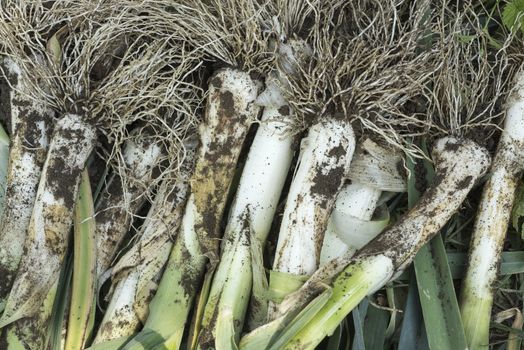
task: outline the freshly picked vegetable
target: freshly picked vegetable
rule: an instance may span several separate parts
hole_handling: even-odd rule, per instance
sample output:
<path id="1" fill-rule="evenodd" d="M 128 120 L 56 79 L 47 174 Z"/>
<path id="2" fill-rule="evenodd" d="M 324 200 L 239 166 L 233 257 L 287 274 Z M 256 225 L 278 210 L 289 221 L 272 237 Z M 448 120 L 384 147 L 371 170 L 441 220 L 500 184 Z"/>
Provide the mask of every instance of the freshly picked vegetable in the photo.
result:
<path id="1" fill-rule="evenodd" d="M 0 348 L 9 350 L 312 349 L 438 349 L 502 347 L 515 350 L 521 347 L 524 268 L 522 166 L 522 35 L 524 8 L 520 0 L 497 1 L 257 0 L 0 0 Z"/>

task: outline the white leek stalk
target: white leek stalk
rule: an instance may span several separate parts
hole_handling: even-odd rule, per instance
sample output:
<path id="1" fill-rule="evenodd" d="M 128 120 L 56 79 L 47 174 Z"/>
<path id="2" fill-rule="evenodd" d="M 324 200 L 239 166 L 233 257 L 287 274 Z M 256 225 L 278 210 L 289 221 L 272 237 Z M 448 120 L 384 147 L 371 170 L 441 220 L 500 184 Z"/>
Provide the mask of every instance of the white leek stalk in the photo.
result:
<path id="1" fill-rule="evenodd" d="M 4 208 L 0 220 L 0 275 L 2 276 L 0 284 L 0 312 L 4 309 L 5 303 L 13 284 L 23 252 L 23 248 L 43 165 L 45 160 L 48 146 L 48 136 L 52 119 L 52 113 L 40 103 L 28 97 L 28 86 L 27 79 L 31 79 L 12 59 L 4 58 L 4 65 L 7 77 L 11 82 L 12 87 L 9 98 L 11 113 L 11 147 L 8 166 Z"/>
<path id="2" fill-rule="evenodd" d="M 170 349 L 179 349 L 189 313 L 202 282 L 208 257 L 214 265 L 218 260 L 218 246 L 220 235 L 220 226 L 229 190 L 243 143 L 250 125 L 258 116 L 259 109 L 254 103 L 259 91 L 259 84 L 244 72 L 232 69 L 222 69 L 214 74 L 210 81 L 205 120 L 200 129 L 200 146 L 197 152 L 196 168 L 190 182 L 190 193 L 181 226 L 157 291 L 149 306 L 149 314 L 143 330 L 125 349 L 143 349 L 146 345 L 148 349 L 160 344 Z"/>
<path id="3" fill-rule="evenodd" d="M 96 217 L 97 266 L 98 289 L 102 285 L 107 275 L 112 274 L 108 270 L 125 235 L 128 231 L 133 219 L 132 214 L 137 212 L 147 199 L 143 188 L 149 188 L 153 179 L 153 170 L 162 155 L 161 146 L 147 139 L 147 132 L 145 137 L 141 136 L 137 139 L 133 138 L 126 141 L 123 153 L 123 160 L 128 171 L 125 175 L 134 181 L 138 181 L 140 185 L 132 184 L 123 188 L 123 179 L 116 175 L 101 196 Z M 169 236 L 166 232 L 168 226 L 162 216 L 167 212 L 176 211 L 176 206 L 165 198 L 172 189 L 168 188 L 165 182 L 161 187 L 144 225 L 145 229 L 138 244 L 126 256 L 133 256 L 138 252 L 135 250 L 155 234 Z M 116 285 L 110 307 L 105 315 L 112 315 L 116 320 L 125 318 L 123 309 L 128 306 L 127 312 L 133 321 L 121 325 L 126 329 L 136 329 L 135 314 L 132 307 L 135 296 L 131 293 L 127 293 L 128 298 L 123 300 L 122 287 L 126 285 L 121 275 Z M 118 337 L 119 331 L 118 326 L 113 333 L 113 337 Z M 142 265 L 147 266 L 149 259 L 142 259 Z M 130 274 L 130 281 L 137 276 L 138 272 Z M 112 324 L 109 320 L 101 325 Z M 151 232 L 152 228 L 156 228 L 156 232 Z M 136 287 L 136 282 L 129 290 Z M 137 271 L 140 267 L 133 266 Z M 94 339 L 100 338 L 104 339 L 104 335 Z M 119 333 L 128 334 L 123 331 Z M 136 277 L 134 281 L 139 281 Z M 118 306 L 119 301 L 122 306 Z"/>
<path id="4" fill-rule="evenodd" d="M 388 221 L 383 218 L 379 221 L 372 221 L 372 216 L 376 209 L 382 191 L 378 189 L 358 183 L 351 183 L 343 188 L 339 193 L 324 236 L 320 260 L 320 266 L 335 258 L 343 256 L 352 256 L 355 252 L 366 244 L 382 231 Z"/>
<path id="5" fill-rule="evenodd" d="M 493 163 L 488 180 L 485 184 L 473 231 L 468 262 L 468 269 L 462 285 L 460 304 L 462 318 L 467 341 L 470 349 L 489 349 L 489 329 L 494 290 L 503 247 L 516 189 L 520 174 L 524 167 L 524 116 L 523 112 L 524 104 L 524 72 L 520 72 L 516 77 L 516 89 L 509 97 L 504 128 Z"/>
<path id="6" fill-rule="evenodd" d="M 367 138 L 357 150 L 351 164 L 348 177 L 351 179 L 351 183 L 345 186 L 338 195 L 325 235 L 321 255 L 321 266 L 334 258 L 344 256 L 348 258 L 379 234 L 389 222 L 389 215 L 386 208 L 376 209 L 383 191 L 402 192 L 406 190 L 406 182 L 399 170 L 402 165 L 402 158 L 393 152 L 382 147 Z"/>
<path id="7" fill-rule="evenodd" d="M 0 328 L 21 318 L 32 316 L 39 310 L 52 286 L 57 281 L 63 259 L 66 251 L 69 231 L 72 223 L 74 204 L 78 189 L 81 174 L 95 141 L 95 127 L 85 122 L 83 117 L 75 114 L 66 114 L 57 122 L 44 165 L 31 218 L 29 224 L 27 237 L 24 246 L 24 254 L 12 290 L 6 303 L 5 309 L 0 322 Z"/>
<path id="8" fill-rule="evenodd" d="M 334 227 L 332 217 L 330 217 L 326 230 L 322 247 L 319 265 L 321 267 L 330 261 L 339 257 L 343 256 L 347 254 L 349 255 L 351 254 L 349 246 L 339 237 L 345 234 L 345 232 L 341 232 Z M 336 203 L 335 207 L 333 211 L 337 210 L 336 209 Z"/>
<path id="9" fill-rule="evenodd" d="M 133 335 L 137 330 L 140 324 L 145 322 L 148 312 L 148 305 L 155 291 L 163 268 L 171 251 L 173 238 L 176 234 L 180 225 L 189 189 L 188 180 L 193 168 L 194 156 L 194 151 L 190 150 L 187 154 L 183 168 L 180 172 L 176 181 L 169 179 L 164 180 L 160 187 L 139 234 L 139 239 L 133 246 L 118 262 L 112 270 L 113 280 L 113 287 L 111 299 L 93 344 L 96 344 Z"/>
<path id="10" fill-rule="evenodd" d="M 222 349 L 233 348 L 239 340 L 250 295 L 254 275 L 252 263 L 253 255 L 262 256 L 261 248 L 266 240 L 286 177 L 290 167 L 293 154 L 292 146 L 293 136 L 283 135 L 284 120 L 289 118 L 289 106 L 265 106 L 262 122 L 252 143 L 230 214 L 223 241 L 221 259 L 215 274 L 205 309 L 202 324 L 202 331 L 199 337 L 199 347 L 203 349 L 211 348 Z"/>
<path id="11" fill-rule="evenodd" d="M 272 340 L 273 348 L 284 349 L 314 349 L 326 336 L 330 335 L 353 308 L 366 296 L 383 287 L 385 283 L 395 278 L 410 264 L 419 249 L 435 235 L 458 209 L 478 178 L 487 171 L 490 160 L 488 152 L 473 142 L 452 137 L 447 137 L 437 141 L 433 150 L 433 158 L 436 164 L 436 174 L 434 182 L 415 206 L 390 229 L 378 236 L 358 252 L 349 262 L 329 264 L 319 270 L 306 282 L 302 288 L 284 301 L 288 310 L 274 322 L 254 331 L 242 340 L 240 348 L 251 349 L 251 344 L 269 337 L 266 330 L 284 329 L 289 322 L 289 315 L 296 314 L 319 293 L 325 290 L 326 286 L 336 276 L 332 289 L 328 290 L 327 299 L 318 311 L 311 318 L 303 320 L 295 320 L 295 327 L 288 332 L 284 331 L 277 340 Z"/>
<path id="12" fill-rule="evenodd" d="M 300 276 L 313 274 L 319 266 L 320 253 L 326 227 L 336 196 L 342 185 L 349 168 L 355 146 L 354 134 L 350 123 L 341 119 L 328 118 L 311 127 L 306 138 L 302 142 L 299 164 L 292 182 L 288 195 L 280 229 L 273 268 L 279 276 L 283 275 Z M 273 290 L 282 289 L 274 284 L 272 279 L 269 286 Z M 282 297 L 293 290 L 284 290 L 276 298 Z"/>
<path id="13" fill-rule="evenodd" d="M 157 164 L 162 154 L 161 148 L 158 144 L 151 142 L 145 137 L 138 140 L 132 139 L 126 141 L 123 153 L 125 165 L 129 170 L 126 175 L 134 181 L 138 181 L 140 185 L 132 184 L 124 188 L 120 177 L 116 176 L 109 185 L 106 191 L 102 192 L 96 217 L 97 263 L 97 276 L 100 277 L 109 267 L 124 236 L 129 230 L 132 220 L 132 214 L 137 212 L 146 199 L 143 188 L 148 188 L 153 178 L 153 169 Z"/>

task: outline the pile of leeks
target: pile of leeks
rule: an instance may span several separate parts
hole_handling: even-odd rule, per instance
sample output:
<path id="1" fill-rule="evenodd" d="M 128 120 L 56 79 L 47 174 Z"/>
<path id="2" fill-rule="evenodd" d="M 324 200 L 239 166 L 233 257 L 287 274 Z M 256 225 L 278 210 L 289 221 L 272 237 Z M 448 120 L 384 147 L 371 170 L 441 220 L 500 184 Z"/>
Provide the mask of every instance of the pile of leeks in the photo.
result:
<path id="1" fill-rule="evenodd" d="M 523 336 L 522 297 L 514 297 L 524 275 L 524 245 L 516 234 L 524 211 L 520 175 L 524 161 L 524 92 L 520 59 L 522 10 L 517 1 L 450 4 L 444 1 L 382 1 L 222 0 L 200 1 L 159 0 L 89 1 L 4 0 L 0 12 L 0 122 L 0 349 L 32 349 L 359 349 L 486 349 L 502 341 L 508 349 L 518 349 Z"/>

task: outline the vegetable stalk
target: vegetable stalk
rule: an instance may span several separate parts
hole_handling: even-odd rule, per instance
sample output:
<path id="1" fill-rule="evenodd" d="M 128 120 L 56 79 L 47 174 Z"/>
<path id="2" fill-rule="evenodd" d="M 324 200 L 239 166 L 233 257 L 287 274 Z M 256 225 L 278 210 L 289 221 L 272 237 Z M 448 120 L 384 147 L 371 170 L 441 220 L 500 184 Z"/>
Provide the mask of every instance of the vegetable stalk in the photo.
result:
<path id="1" fill-rule="evenodd" d="M 179 228 L 189 189 L 189 177 L 193 168 L 194 151 L 190 150 L 186 156 L 185 165 L 177 180 L 165 179 L 161 184 L 155 199 L 139 234 L 139 240 L 118 262 L 112 269 L 113 279 L 113 290 L 109 305 L 105 313 L 94 342 L 95 344 L 133 335 L 141 322 L 145 322 L 148 312 L 148 305 L 157 287 L 161 272 L 167 260 L 172 247 L 172 241 Z"/>
<path id="2" fill-rule="evenodd" d="M 97 264 L 97 276 L 100 277 L 109 267 L 114 258 L 124 236 L 129 229 L 132 219 L 132 214 L 137 212 L 144 203 L 146 199 L 143 186 L 148 188 L 153 176 L 153 169 L 157 164 L 162 152 L 160 146 L 144 137 L 138 140 L 130 139 L 125 143 L 123 154 L 125 165 L 129 170 L 125 175 L 135 181 L 140 182 L 141 186 L 133 183 L 123 189 L 123 179 L 118 176 L 112 179 L 106 191 L 103 192 L 99 202 L 96 218 Z"/>
<path id="3" fill-rule="evenodd" d="M 494 285 L 496 280 L 506 233 L 520 173 L 524 167 L 524 116 L 522 112 L 524 105 L 524 72 L 520 72 L 516 77 L 516 90 L 509 97 L 504 128 L 492 166 L 489 179 L 484 186 L 482 197 L 474 226 L 469 255 L 467 272 L 462 285 L 460 304 L 462 318 L 468 344 L 471 349 L 484 349 L 489 347 L 489 332 L 490 318 L 493 301 Z"/>
<path id="4" fill-rule="evenodd" d="M 320 266 L 333 259 L 343 256 L 350 257 L 382 231 L 388 221 L 382 218 L 378 221 L 372 221 L 372 216 L 376 209 L 381 194 L 381 190 L 356 182 L 345 186 L 339 193 L 324 236 L 320 260 Z"/>
<path id="5" fill-rule="evenodd" d="M 352 181 L 338 193 L 334 208 L 327 227 L 321 254 L 321 266 L 333 259 L 341 257 L 350 258 L 356 251 L 364 246 L 381 232 L 389 222 L 389 212 L 383 207 L 376 208 L 382 200 L 383 191 L 402 192 L 406 190 L 406 182 L 399 170 L 402 165 L 402 158 L 395 153 L 381 147 L 367 138 L 357 149 L 351 164 L 348 177 Z"/>
<path id="6" fill-rule="evenodd" d="M 328 219 L 336 197 L 346 177 L 353 154 L 355 146 L 354 134 L 350 123 L 341 119 L 328 118 L 314 125 L 309 129 L 308 136 L 302 142 L 299 164 L 290 188 L 280 229 L 273 268 L 280 276 L 284 275 L 300 276 L 313 274 L 319 266 L 321 248 Z M 274 278 L 270 282 L 270 289 L 275 290 L 282 289 L 280 285 L 276 286 Z M 294 290 L 283 290 L 276 298 L 284 297 Z M 273 311 L 270 309 L 270 319 Z"/>

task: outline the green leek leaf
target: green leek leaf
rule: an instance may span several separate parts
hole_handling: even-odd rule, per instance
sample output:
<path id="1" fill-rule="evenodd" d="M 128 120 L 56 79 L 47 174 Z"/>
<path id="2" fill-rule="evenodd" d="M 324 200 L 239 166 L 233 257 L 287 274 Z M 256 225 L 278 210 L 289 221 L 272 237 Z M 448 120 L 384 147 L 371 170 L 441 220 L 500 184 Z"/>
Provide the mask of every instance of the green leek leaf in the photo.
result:
<path id="1" fill-rule="evenodd" d="M 95 299 L 96 287 L 96 252 L 94 207 L 91 189 L 87 170 L 84 170 L 81 183 L 79 189 L 79 194 L 75 209 L 73 270 L 71 303 L 65 347 L 71 350 L 82 350 L 92 330 L 93 322 L 93 308 Z"/>

